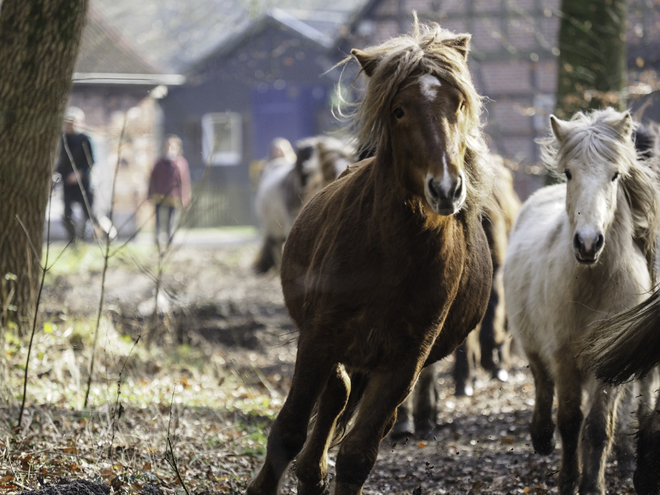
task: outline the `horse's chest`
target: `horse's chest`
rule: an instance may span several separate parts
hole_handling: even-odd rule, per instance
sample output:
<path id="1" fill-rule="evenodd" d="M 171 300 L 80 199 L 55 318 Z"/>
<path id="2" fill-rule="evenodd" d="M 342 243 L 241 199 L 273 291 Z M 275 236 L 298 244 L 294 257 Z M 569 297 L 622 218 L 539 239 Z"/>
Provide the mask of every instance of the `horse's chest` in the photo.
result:
<path id="1" fill-rule="evenodd" d="M 358 310 L 358 317 L 347 321 L 345 330 L 353 335 L 352 343 L 346 349 L 346 364 L 357 363 L 373 367 L 400 357 L 405 349 L 417 350 L 425 344 L 431 345 L 459 291 L 464 259 L 463 253 L 437 251 L 435 256 L 431 256 L 424 250 L 411 249 L 406 256 L 398 256 L 392 266 L 397 268 L 382 270 L 374 275 L 371 299 Z"/>

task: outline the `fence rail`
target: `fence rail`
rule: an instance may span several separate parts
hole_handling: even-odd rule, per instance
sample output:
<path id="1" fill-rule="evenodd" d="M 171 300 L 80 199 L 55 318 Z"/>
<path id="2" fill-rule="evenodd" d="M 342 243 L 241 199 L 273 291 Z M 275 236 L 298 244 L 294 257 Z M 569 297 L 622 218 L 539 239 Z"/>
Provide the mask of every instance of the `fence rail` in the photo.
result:
<path id="1" fill-rule="evenodd" d="M 206 228 L 241 225 L 257 225 L 258 221 L 255 212 L 254 206 L 255 192 L 250 185 L 226 185 L 206 183 L 197 185 L 193 191 L 193 198 L 191 207 L 187 210 L 182 219 L 182 225 L 186 228 Z"/>

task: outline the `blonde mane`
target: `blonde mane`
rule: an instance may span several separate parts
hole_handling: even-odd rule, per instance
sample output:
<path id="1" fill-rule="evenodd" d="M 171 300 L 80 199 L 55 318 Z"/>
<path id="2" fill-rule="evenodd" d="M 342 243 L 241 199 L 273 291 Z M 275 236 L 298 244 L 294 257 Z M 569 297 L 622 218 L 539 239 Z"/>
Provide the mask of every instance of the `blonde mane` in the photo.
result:
<path id="1" fill-rule="evenodd" d="M 656 157 L 644 158 L 638 154 L 630 133 L 623 133 L 616 124 L 621 121 L 623 114 L 611 108 L 585 113 L 577 112 L 570 121 L 573 125 L 560 146 L 554 134 L 537 142 L 541 145 L 542 158 L 550 173 L 554 175 L 561 181 L 566 181 L 562 173 L 569 160 L 577 159 L 585 163 L 601 163 L 605 161 L 620 164 L 621 183 L 632 212 L 634 228 L 634 238 L 644 252 L 650 272 L 655 280 L 656 233 L 660 222 L 659 213 L 658 193 L 654 170 L 657 170 Z"/>

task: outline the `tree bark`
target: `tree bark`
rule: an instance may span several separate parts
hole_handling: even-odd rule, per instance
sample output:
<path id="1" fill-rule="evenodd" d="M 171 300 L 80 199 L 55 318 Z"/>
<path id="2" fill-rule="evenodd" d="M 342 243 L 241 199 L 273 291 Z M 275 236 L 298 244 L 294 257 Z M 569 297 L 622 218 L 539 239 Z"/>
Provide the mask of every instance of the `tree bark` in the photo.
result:
<path id="1" fill-rule="evenodd" d="M 14 285 L 15 291 L 11 304 L 17 308 L 8 315 L 25 333 L 30 315 L 34 308 L 36 289 L 40 274 L 39 259 L 41 255 L 46 208 L 51 184 L 52 167 L 63 114 L 72 83 L 72 76 L 86 15 L 88 0 L 3 0 L 0 9 L 0 65 L 2 72 L 0 79 L 0 216 L 0 277 L 5 278 L 6 274 L 14 274 L 17 280 L 8 282 Z M 7 306 L 6 291 L 0 291 L 0 310 Z M 4 326 L 0 331 L 0 349 L 4 349 Z M 0 352 L 1 368 L 4 369 L 4 352 Z M 0 383 L 5 381 L 0 375 Z"/>
<path id="2" fill-rule="evenodd" d="M 557 116 L 564 119 L 570 118 L 575 112 L 611 106 L 623 111 L 626 103 L 623 91 L 627 83 L 626 38 L 627 4 L 626 0 L 562 0 L 562 15 L 559 33 L 558 83 L 555 110 Z"/>

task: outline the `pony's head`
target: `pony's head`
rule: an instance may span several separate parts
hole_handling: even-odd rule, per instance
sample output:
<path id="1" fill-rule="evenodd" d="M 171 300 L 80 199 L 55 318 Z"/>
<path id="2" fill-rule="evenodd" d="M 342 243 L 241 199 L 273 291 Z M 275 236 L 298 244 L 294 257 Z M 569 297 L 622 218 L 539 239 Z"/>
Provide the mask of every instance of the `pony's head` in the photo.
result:
<path id="1" fill-rule="evenodd" d="M 572 244 L 575 257 L 581 264 L 594 264 L 603 251 L 607 238 L 608 230 L 613 223 L 617 209 L 623 207 L 619 201 L 627 201 L 630 212 L 630 221 L 634 237 L 641 242 L 648 261 L 652 257 L 648 252 L 655 249 L 655 238 L 657 203 L 655 188 L 650 168 L 639 162 L 632 136 L 634 125 L 630 113 L 616 111 L 609 108 L 585 114 L 579 111 L 570 121 L 563 121 L 551 115 L 550 120 L 553 137 L 543 142 L 543 154 L 546 164 L 558 175 L 563 175 L 566 181 L 566 208 L 570 224 L 573 230 Z"/>
<path id="2" fill-rule="evenodd" d="M 358 144 L 361 149 L 376 149 L 392 157 L 393 175 L 412 196 L 439 215 L 452 215 L 471 202 L 480 202 L 482 196 L 484 167 L 480 160 L 485 149 L 480 126 L 481 99 L 474 89 L 467 63 L 470 35 L 464 34 L 457 35 L 442 29 L 436 24 L 419 26 L 415 17 L 413 36 L 402 36 L 389 40 L 378 46 L 351 51 L 369 80 L 367 90 L 355 116 Z"/>

